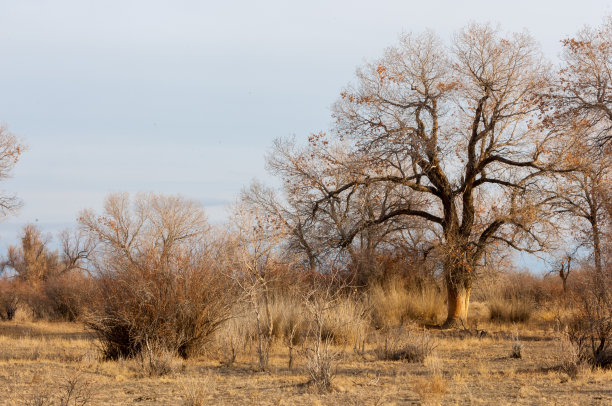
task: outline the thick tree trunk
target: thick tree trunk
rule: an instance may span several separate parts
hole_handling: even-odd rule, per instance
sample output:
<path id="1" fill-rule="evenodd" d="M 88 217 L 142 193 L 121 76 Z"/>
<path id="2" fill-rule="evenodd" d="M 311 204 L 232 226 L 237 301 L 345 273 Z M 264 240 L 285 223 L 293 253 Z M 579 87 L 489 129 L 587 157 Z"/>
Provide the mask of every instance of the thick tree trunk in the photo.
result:
<path id="1" fill-rule="evenodd" d="M 447 283 L 448 302 L 447 307 L 448 312 L 446 320 L 442 326 L 443 328 L 462 327 L 466 327 L 467 323 L 469 304 L 471 289 L 463 284 L 459 284 Z"/>
<path id="2" fill-rule="evenodd" d="M 459 262 L 456 258 L 461 258 L 465 255 L 460 255 L 445 264 L 445 279 L 447 291 L 447 318 L 442 327 L 444 328 L 467 327 L 468 311 L 472 284 L 473 268 L 468 261 L 463 261 Z"/>

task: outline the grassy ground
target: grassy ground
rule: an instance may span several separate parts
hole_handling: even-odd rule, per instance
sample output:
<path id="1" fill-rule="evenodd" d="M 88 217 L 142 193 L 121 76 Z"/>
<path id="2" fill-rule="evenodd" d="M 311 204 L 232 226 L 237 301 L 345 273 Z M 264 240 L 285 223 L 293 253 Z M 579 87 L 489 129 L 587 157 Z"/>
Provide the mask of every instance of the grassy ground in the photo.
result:
<path id="1" fill-rule="evenodd" d="M 141 361 L 127 360 L 104 362 L 98 360 L 95 340 L 79 324 L 32 322 L 0 322 L 0 405 L 55 405 L 70 399 L 70 405 L 89 404 L 189 405 L 212 404 L 314 405 L 471 404 L 534 404 L 583 405 L 612 404 L 612 371 L 581 371 L 576 379 L 570 379 L 556 367 L 559 363 L 559 344 L 550 325 L 533 323 L 528 325 L 481 324 L 478 328 L 486 330 L 488 334 L 481 338 L 459 331 L 428 330 L 437 343 L 434 354 L 427 357 L 423 363 L 377 360 L 374 349 L 381 342 L 374 339 L 365 345 L 364 352 L 348 348 L 336 348 L 342 355 L 333 384 L 334 391 L 322 395 L 310 386 L 303 368 L 304 358 L 298 355 L 293 369 L 287 369 L 288 351 L 280 345 L 273 350 L 270 372 L 256 372 L 256 357 L 252 350 L 241 351 L 232 367 L 221 366 L 217 352 L 186 361 L 175 359 L 167 360 L 173 372 L 157 378 L 144 374 Z M 522 359 L 510 358 L 515 328 L 522 346 Z"/>

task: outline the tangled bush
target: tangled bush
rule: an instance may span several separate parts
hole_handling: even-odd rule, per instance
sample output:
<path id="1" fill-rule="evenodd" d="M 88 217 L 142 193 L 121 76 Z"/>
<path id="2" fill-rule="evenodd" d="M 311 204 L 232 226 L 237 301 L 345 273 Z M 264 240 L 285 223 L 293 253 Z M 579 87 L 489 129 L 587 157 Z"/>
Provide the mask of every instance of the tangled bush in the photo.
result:
<path id="1" fill-rule="evenodd" d="M 573 299 L 578 312 L 568 326 L 567 333 L 569 340 L 577 349 L 579 361 L 585 362 L 594 367 L 608 368 L 612 367 L 612 279 L 606 275 L 591 271 L 586 274 L 584 278 L 577 283 Z"/>
<path id="2" fill-rule="evenodd" d="M 198 204 L 181 198 L 155 195 L 142 195 L 137 198 L 132 209 L 127 195 L 110 195 L 106 202 L 104 216 L 98 216 L 86 211 L 80 219 L 81 224 L 98 242 L 98 250 L 93 260 L 97 275 L 91 308 L 84 321 L 99 337 L 105 357 L 113 359 L 138 355 L 146 348 L 152 347 L 174 353 L 184 358 L 197 351 L 205 341 L 229 315 L 231 295 L 230 287 L 225 278 L 214 267 L 213 248 L 205 239 L 207 228 L 202 208 Z"/>
<path id="3" fill-rule="evenodd" d="M 376 358 L 380 360 L 415 362 L 424 362 L 426 358 L 433 354 L 437 346 L 436 340 L 423 330 L 419 334 L 408 328 L 400 327 L 399 328 L 389 329 L 384 332 L 384 344 L 375 349 Z"/>
<path id="4" fill-rule="evenodd" d="M 8 280 L 3 278 L 4 279 L 0 279 L 0 320 L 12 320 L 16 313 L 19 300 L 18 292 L 14 282 Z"/>

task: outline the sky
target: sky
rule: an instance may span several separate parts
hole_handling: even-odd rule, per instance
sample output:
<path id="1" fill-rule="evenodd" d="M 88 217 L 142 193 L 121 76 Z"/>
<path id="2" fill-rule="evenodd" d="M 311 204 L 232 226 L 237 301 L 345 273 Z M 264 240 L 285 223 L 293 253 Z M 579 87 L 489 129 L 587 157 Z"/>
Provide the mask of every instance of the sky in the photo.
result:
<path id="1" fill-rule="evenodd" d="M 490 22 L 507 31 L 528 31 L 539 41 L 546 56 L 554 63 L 560 51 L 560 41 L 587 25 L 599 25 L 603 17 L 612 13 L 611 1 L 423 1 L 402 0 L 353 1 L 257 1 L 53 0 L 0 0 L 0 122 L 29 146 L 10 179 L 0 183 L 0 189 L 16 193 L 25 204 L 18 214 L 0 222 L 0 250 L 14 242 L 26 223 L 36 223 L 43 231 L 53 233 L 74 225 L 80 211 L 89 207 L 99 211 L 108 193 L 148 191 L 175 194 L 202 201 L 212 222 L 224 221 L 227 206 L 254 179 L 274 183 L 265 170 L 265 155 L 275 138 L 293 136 L 304 140 L 312 133 L 331 128 L 330 107 L 359 66 L 382 55 L 385 48 L 395 44 L 400 33 L 432 29 L 445 41 L 469 22 Z"/>

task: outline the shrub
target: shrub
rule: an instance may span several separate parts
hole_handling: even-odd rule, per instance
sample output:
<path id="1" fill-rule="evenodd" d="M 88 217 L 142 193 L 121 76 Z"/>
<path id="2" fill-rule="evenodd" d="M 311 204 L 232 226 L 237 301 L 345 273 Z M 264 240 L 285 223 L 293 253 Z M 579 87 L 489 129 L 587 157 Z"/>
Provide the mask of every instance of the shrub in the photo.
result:
<path id="1" fill-rule="evenodd" d="M 404 328 L 388 329 L 384 335 L 384 345 L 376 347 L 375 352 L 376 358 L 380 360 L 416 362 L 424 362 L 426 358 L 432 355 L 437 345 L 436 341 L 428 334 L 424 330 L 418 334 L 411 330 Z"/>
<path id="2" fill-rule="evenodd" d="M 43 285 L 43 292 L 46 299 L 46 304 L 49 308 L 46 312 L 54 319 L 59 319 L 67 321 L 75 321 L 82 315 L 89 293 L 89 284 L 90 280 L 80 273 L 72 272 L 52 278 Z"/>
<path id="3" fill-rule="evenodd" d="M 332 349 L 329 341 L 316 341 L 313 347 L 305 349 L 306 360 L 305 367 L 309 377 L 309 383 L 315 387 L 319 392 L 329 392 L 332 388 L 332 381 L 336 372 L 336 367 L 340 357 L 340 353 Z"/>
<path id="4" fill-rule="evenodd" d="M 142 269 L 129 269 L 119 274 L 105 274 L 99 277 L 96 282 L 97 295 L 85 320 L 87 326 L 97 334 L 100 340 L 105 358 L 131 357 L 139 353 L 147 342 L 176 353 L 185 358 L 200 347 L 229 315 L 229 287 L 225 280 L 208 269 L 195 266 L 170 270 L 165 270 L 153 267 Z"/>
<path id="5" fill-rule="evenodd" d="M 214 241 L 205 239 L 209 230 L 202 208 L 198 203 L 177 197 L 150 194 L 139 195 L 132 206 L 127 194 L 110 195 L 105 201 L 105 215 L 97 216 L 91 212 L 85 211 L 79 221 L 92 240 L 97 241 L 97 250 L 91 258 L 97 272 L 91 306 L 84 322 L 99 336 L 104 356 L 111 359 L 134 356 L 151 347 L 185 357 L 199 350 L 203 344 L 230 314 L 230 305 L 234 299 L 231 283 L 218 271 L 220 259 L 214 256 L 224 252 L 215 248 Z"/>
<path id="6" fill-rule="evenodd" d="M 512 348 L 510 356 L 511 358 L 520 359 L 522 358 L 522 354 L 523 346 L 522 342 L 520 340 L 517 330 L 514 331 L 512 338 Z"/>
<path id="7" fill-rule="evenodd" d="M 608 368 L 612 367 L 612 279 L 606 275 L 599 275 L 594 271 L 590 271 L 578 282 L 574 292 L 573 300 L 578 311 L 568 326 L 567 334 L 568 338 L 577 349 L 579 359 L 594 367 Z"/>
<path id="8" fill-rule="evenodd" d="M 17 288 L 15 283 L 6 279 L 0 279 L 0 320 L 12 320 L 15 315 L 19 301 L 19 296 Z"/>

